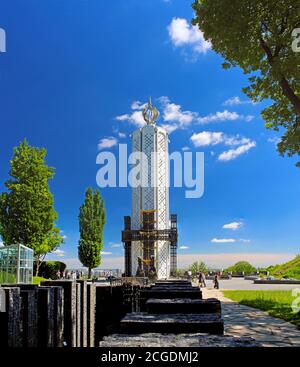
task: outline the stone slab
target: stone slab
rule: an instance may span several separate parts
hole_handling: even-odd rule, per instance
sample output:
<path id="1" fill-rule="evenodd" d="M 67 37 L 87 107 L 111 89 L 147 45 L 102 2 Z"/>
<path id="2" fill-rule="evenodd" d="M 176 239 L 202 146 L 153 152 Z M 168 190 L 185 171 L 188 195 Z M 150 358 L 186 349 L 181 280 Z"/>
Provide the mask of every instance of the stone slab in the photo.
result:
<path id="1" fill-rule="evenodd" d="M 54 299 L 55 295 L 54 294 L 54 290 L 50 287 L 38 287 L 37 290 L 38 304 L 37 302 L 38 308 L 37 306 L 38 312 L 38 347 L 55 347 L 54 340 L 55 329 L 54 324 L 55 324 L 54 319 Z"/>
<path id="2" fill-rule="evenodd" d="M 28 290 L 22 290 L 21 288 L 20 294 L 22 301 L 22 306 L 21 310 L 22 314 L 23 336 L 23 341 L 22 343 L 23 347 L 38 347 L 38 294 L 36 289 Z"/>
<path id="3" fill-rule="evenodd" d="M 200 299 L 177 298 L 173 299 L 151 299 L 153 298 L 147 300 L 146 305 L 146 309 L 148 313 L 153 313 L 157 314 L 162 313 L 186 313 L 184 314 L 193 313 L 212 313 L 221 314 L 221 305 L 220 301 L 215 298 L 205 299 L 206 300 Z"/>
<path id="4" fill-rule="evenodd" d="M 190 334 L 170 334 L 148 333 L 146 334 L 133 335 L 125 334 L 115 334 L 104 338 L 100 343 L 100 347 L 165 347 L 163 348 L 170 347 L 258 347 L 261 345 L 252 338 L 244 337 L 235 338 L 237 337 L 221 336 L 196 333 Z"/>
<path id="5" fill-rule="evenodd" d="M 76 285 L 75 281 L 69 280 L 60 280 L 56 281 L 47 281 L 41 282 L 41 285 L 46 286 L 58 286 L 63 288 L 64 292 L 64 300 L 63 298 L 64 306 L 64 313 L 63 317 L 64 323 L 64 340 L 65 346 L 70 347 L 76 347 L 76 289 Z"/>
<path id="6" fill-rule="evenodd" d="M 148 332 L 146 333 L 200 333 L 223 334 L 224 330 L 223 321 L 219 315 L 211 314 L 160 314 L 138 313 L 129 313 L 121 320 L 120 327 L 121 333 L 136 334 Z"/>
<path id="7" fill-rule="evenodd" d="M 80 332 L 80 343 L 81 347 L 87 347 L 87 282 L 83 280 L 77 280 L 77 283 L 80 284 L 80 321 L 81 325 Z"/>
<path id="8" fill-rule="evenodd" d="M 90 347 L 94 347 L 95 345 L 95 332 L 96 310 L 96 288 L 94 284 L 87 284 L 87 346 Z"/>
<path id="9" fill-rule="evenodd" d="M 21 310 L 22 304 L 22 300 L 20 296 L 20 289 L 15 287 L 2 287 L 5 293 L 6 312 L 0 313 L 0 345 L 8 347 L 22 347 L 23 336 L 22 331 L 22 314 Z"/>
<path id="10" fill-rule="evenodd" d="M 149 299 L 150 298 L 165 299 L 184 298 L 197 299 L 201 299 L 202 297 L 202 292 L 197 288 L 193 289 L 183 290 L 174 290 L 170 289 L 156 290 L 155 289 L 143 290 L 140 293 L 140 297 L 143 298 Z"/>

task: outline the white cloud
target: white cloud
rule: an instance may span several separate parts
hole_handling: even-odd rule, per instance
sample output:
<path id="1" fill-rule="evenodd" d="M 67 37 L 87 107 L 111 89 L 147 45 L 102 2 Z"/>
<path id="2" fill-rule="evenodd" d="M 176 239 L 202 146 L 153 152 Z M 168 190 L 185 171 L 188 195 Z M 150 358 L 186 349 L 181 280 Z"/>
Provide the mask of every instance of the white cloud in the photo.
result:
<path id="1" fill-rule="evenodd" d="M 195 147 L 206 146 L 219 144 L 223 142 L 224 140 L 224 134 L 221 132 L 216 132 L 204 131 L 200 133 L 195 133 L 191 136 L 190 140 L 191 140 Z"/>
<path id="2" fill-rule="evenodd" d="M 121 138 L 126 138 L 126 134 L 121 132 L 118 132 L 118 137 Z"/>
<path id="3" fill-rule="evenodd" d="M 0 242 L 0 247 L 3 247 L 4 245 L 4 244 L 1 240 Z"/>
<path id="4" fill-rule="evenodd" d="M 218 158 L 219 161 L 228 161 L 236 158 L 241 155 L 245 153 L 252 148 L 256 146 L 256 142 L 244 137 L 240 137 L 240 135 L 233 136 L 229 136 L 221 132 L 202 131 L 201 133 L 194 133 L 190 138 L 195 147 L 212 146 L 219 144 L 223 144 L 227 146 L 235 146 L 239 145 L 237 148 L 226 151 L 220 154 Z"/>
<path id="5" fill-rule="evenodd" d="M 240 115 L 239 114 L 235 112 L 231 112 L 227 110 L 222 111 L 224 112 L 217 112 L 213 114 L 208 115 L 204 117 L 198 117 L 197 122 L 201 124 L 206 124 L 212 122 L 222 121 L 226 121 L 228 120 L 233 121 L 239 119 Z"/>
<path id="6" fill-rule="evenodd" d="M 235 239 L 229 238 L 217 239 L 219 238 L 214 238 L 210 241 L 213 243 L 235 243 L 236 241 Z"/>
<path id="7" fill-rule="evenodd" d="M 227 229 L 235 230 L 239 229 L 243 226 L 243 222 L 241 221 L 236 222 L 235 220 L 235 222 L 231 222 L 231 223 L 224 224 L 222 228 Z"/>
<path id="8" fill-rule="evenodd" d="M 185 146 L 181 148 L 183 152 L 184 151 L 188 151 L 191 149 L 189 147 Z"/>
<path id="9" fill-rule="evenodd" d="M 147 104 L 148 103 L 143 103 L 139 101 L 134 101 L 131 105 L 131 109 L 134 110 L 143 110 Z"/>
<path id="10" fill-rule="evenodd" d="M 124 115 L 120 115 L 116 117 L 116 120 L 121 121 L 127 121 L 130 117 L 130 115 L 128 114 L 122 114 Z"/>
<path id="11" fill-rule="evenodd" d="M 278 137 L 274 136 L 275 137 L 268 138 L 267 141 L 276 145 L 282 140 Z"/>
<path id="12" fill-rule="evenodd" d="M 135 110 L 132 114 L 124 114 L 116 117 L 117 120 L 120 121 L 128 121 L 134 125 L 138 127 L 141 127 L 145 125 L 145 122 L 142 113 L 143 112 L 139 110 Z"/>
<path id="13" fill-rule="evenodd" d="M 197 122 L 200 124 L 205 124 L 217 122 L 227 121 L 244 120 L 248 122 L 252 120 L 255 117 L 251 115 L 246 115 L 246 116 L 239 114 L 236 112 L 231 112 L 227 110 L 225 110 L 221 112 L 217 112 L 213 114 L 210 114 L 206 116 L 197 118 Z"/>
<path id="14" fill-rule="evenodd" d="M 255 104 L 250 100 L 241 100 L 239 96 L 235 96 L 233 97 L 232 97 L 226 100 L 223 104 L 225 106 L 241 105 L 244 104 Z"/>
<path id="15" fill-rule="evenodd" d="M 162 103 L 164 108 L 163 111 L 163 118 L 165 122 L 175 122 L 179 123 L 180 126 L 186 126 L 190 124 L 197 117 L 197 113 L 196 113 L 189 111 L 182 111 L 181 105 L 175 104 L 176 103 L 171 103 L 167 96 L 159 99 Z"/>
<path id="16" fill-rule="evenodd" d="M 117 145 L 117 139 L 114 137 L 107 137 L 109 138 L 104 138 L 100 140 L 98 144 L 98 148 L 99 150 L 113 147 L 113 146 Z"/>
<path id="17" fill-rule="evenodd" d="M 174 124 L 162 124 L 161 127 L 166 130 L 167 133 L 170 134 L 175 131 L 179 128 L 178 125 Z"/>
<path id="18" fill-rule="evenodd" d="M 238 239 L 238 242 L 246 243 L 250 243 L 252 241 L 249 239 Z"/>
<path id="19" fill-rule="evenodd" d="M 178 129 L 185 129 L 193 123 L 200 124 L 206 124 L 225 121 L 229 121 L 242 120 L 249 121 L 254 117 L 249 115 L 245 116 L 241 115 L 236 112 L 231 112 L 227 110 L 210 114 L 206 116 L 199 116 L 198 112 L 188 110 L 184 110 L 180 104 L 173 103 L 167 96 L 162 96 L 157 99 L 159 101 L 161 113 L 162 126 L 169 134 Z M 131 112 L 117 116 L 116 120 L 122 122 L 126 121 L 138 127 L 143 127 L 145 123 L 142 113 L 143 109 L 147 104 L 139 101 L 134 101 L 131 105 Z"/>
<path id="20" fill-rule="evenodd" d="M 229 161 L 234 159 L 243 154 L 244 154 L 256 146 L 256 142 L 252 141 L 251 141 L 247 143 L 238 147 L 238 148 L 227 150 L 229 151 L 225 151 L 219 155 L 218 160 L 221 161 Z"/>
<path id="21" fill-rule="evenodd" d="M 186 19 L 182 18 L 178 18 L 174 17 L 168 27 L 168 33 L 173 45 L 176 47 L 190 46 L 195 53 L 206 54 L 211 47 L 211 43 L 206 41 L 204 38 L 203 32 L 201 32 L 197 26 L 190 25 Z"/>
<path id="22" fill-rule="evenodd" d="M 104 256 L 108 255 L 112 255 L 112 252 L 101 251 L 101 255 L 105 255 Z"/>
<path id="23" fill-rule="evenodd" d="M 123 245 L 119 244 L 112 243 L 111 246 L 111 248 L 118 248 L 123 247 L 121 246 Z"/>
<path id="24" fill-rule="evenodd" d="M 190 248 L 187 246 L 180 246 L 179 249 L 182 250 L 186 250 Z"/>
<path id="25" fill-rule="evenodd" d="M 52 255 L 53 254 L 59 257 L 64 257 L 65 255 L 65 251 L 59 249 L 55 249 L 57 250 L 52 251 Z"/>

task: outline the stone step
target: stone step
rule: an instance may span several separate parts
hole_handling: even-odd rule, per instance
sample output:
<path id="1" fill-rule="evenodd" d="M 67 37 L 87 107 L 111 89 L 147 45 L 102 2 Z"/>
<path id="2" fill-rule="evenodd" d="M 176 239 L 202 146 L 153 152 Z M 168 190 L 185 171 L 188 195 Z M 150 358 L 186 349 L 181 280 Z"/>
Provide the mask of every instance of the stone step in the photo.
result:
<path id="1" fill-rule="evenodd" d="M 240 338 L 236 337 L 204 334 L 200 333 L 186 334 L 171 334 L 148 333 L 144 334 L 135 335 L 121 334 L 114 334 L 110 336 L 104 337 L 103 341 L 100 342 L 100 347 L 173 347 L 257 347 L 261 346 L 254 339 L 247 337 Z"/>
<path id="2" fill-rule="evenodd" d="M 158 285 L 167 285 L 171 284 L 169 285 L 177 284 L 182 285 L 187 284 L 191 285 L 192 283 L 190 281 L 186 280 L 159 280 L 153 284 Z"/>
<path id="3" fill-rule="evenodd" d="M 163 314 L 182 313 L 187 314 L 196 313 L 212 313 L 221 314 L 221 305 L 220 301 L 215 298 L 203 299 L 190 299 L 186 298 L 172 299 L 151 299 L 153 298 L 147 300 L 146 305 L 146 310 L 148 313 L 157 314 L 161 313 Z"/>
<path id="4" fill-rule="evenodd" d="M 195 287 L 190 284 L 176 284 L 168 285 L 160 284 L 156 284 L 149 287 L 152 289 L 193 289 L 198 287 Z"/>
<path id="5" fill-rule="evenodd" d="M 199 288 L 194 287 L 196 288 L 194 289 L 156 289 L 152 289 L 144 290 L 140 292 L 140 297 L 146 299 L 152 298 L 163 299 L 185 298 L 196 299 L 201 299 L 202 297 L 202 293 Z"/>
<path id="6" fill-rule="evenodd" d="M 224 334 L 224 323 L 220 316 L 215 314 L 160 314 L 138 313 L 129 313 L 121 320 L 120 329 L 121 333 L 133 334 L 148 333 L 172 333 L 176 334 L 181 333 L 199 333 L 220 334 Z"/>

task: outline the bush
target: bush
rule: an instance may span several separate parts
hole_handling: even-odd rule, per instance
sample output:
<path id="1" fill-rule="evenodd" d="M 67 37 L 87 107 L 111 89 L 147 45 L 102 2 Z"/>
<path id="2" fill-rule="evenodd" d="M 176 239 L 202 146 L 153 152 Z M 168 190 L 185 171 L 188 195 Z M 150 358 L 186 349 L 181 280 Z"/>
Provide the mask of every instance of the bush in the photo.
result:
<path id="1" fill-rule="evenodd" d="M 48 279 L 50 279 L 54 280 L 58 279 L 57 274 L 58 270 L 59 272 L 63 272 L 66 268 L 66 264 L 62 262 L 58 261 L 43 261 L 40 266 L 38 276 Z M 36 265 L 35 263 L 34 266 L 34 272 L 35 274 Z"/>
<path id="2" fill-rule="evenodd" d="M 252 273 L 257 271 L 258 270 L 249 263 L 245 261 L 240 261 L 234 265 L 226 269 L 225 269 L 224 273 L 228 273 L 230 272 L 234 274 L 241 273 L 243 273 L 243 271 L 245 275 L 248 275 Z"/>

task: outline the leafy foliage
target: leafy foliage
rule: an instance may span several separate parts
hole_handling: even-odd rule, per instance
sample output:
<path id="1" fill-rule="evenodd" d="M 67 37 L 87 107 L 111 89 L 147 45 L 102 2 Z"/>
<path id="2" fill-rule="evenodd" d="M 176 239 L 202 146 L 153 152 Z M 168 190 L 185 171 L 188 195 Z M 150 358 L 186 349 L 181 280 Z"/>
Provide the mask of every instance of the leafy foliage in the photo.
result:
<path id="1" fill-rule="evenodd" d="M 234 265 L 224 270 L 224 273 L 234 273 L 232 274 L 243 273 L 243 271 L 245 275 L 250 274 L 257 271 L 257 269 L 248 262 L 246 261 L 241 261 L 239 262 L 238 262 Z"/>
<path id="2" fill-rule="evenodd" d="M 101 196 L 99 190 L 95 190 L 95 193 L 91 187 L 86 190 L 85 200 L 84 204 L 80 208 L 79 221 L 80 233 L 80 237 L 78 249 L 78 255 L 81 263 L 89 269 L 89 277 L 90 279 L 92 269 L 100 265 L 101 261 L 101 255 L 100 253 L 103 247 L 103 230 L 106 219 L 104 204 L 104 201 Z"/>
<path id="3" fill-rule="evenodd" d="M 199 262 L 194 262 L 189 268 L 188 270 L 192 272 L 193 275 L 197 274 L 199 272 L 207 273 L 208 271 L 208 269 L 205 263 L 201 261 L 197 261 Z"/>
<path id="4" fill-rule="evenodd" d="M 286 152 L 288 156 L 300 155 L 300 53 L 293 52 L 292 45 L 292 31 L 296 28 L 300 28 L 300 0 L 196 0 L 193 5 L 196 15 L 193 24 L 198 26 L 203 31 L 205 39 L 211 41 L 213 49 L 224 57 L 225 62 L 222 66 L 226 69 L 232 66 L 240 66 L 245 74 L 250 74 L 249 80 L 250 85 L 242 90 L 255 102 L 259 102 L 263 100 L 272 100 L 273 104 L 262 111 L 262 116 L 266 123 L 265 127 L 278 131 L 281 127 L 286 131 L 277 146 L 278 151 L 283 156 Z M 296 165 L 300 167 L 300 161 Z"/>
<path id="5" fill-rule="evenodd" d="M 268 267 L 267 269 L 272 276 L 280 278 L 288 278 L 299 279 L 300 281 L 300 255 L 297 255 L 294 259 L 281 265 L 276 265 Z"/>
<path id="6" fill-rule="evenodd" d="M 10 162 L 11 166 L 10 174 L 11 178 L 5 184 L 8 190 L 0 195 L 0 233 L 5 245 L 21 243 L 33 249 L 37 263 L 48 253 L 56 249 L 63 241 L 59 233 L 59 229 L 55 227 L 55 222 L 57 218 L 57 214 L 54 208 L 54 199 L 49 187 L 49 180 L 53 179 L 54 175 L 54 169 L 45 163 L 46 151 L 44 148 L 31 147 L 25 139 L 18 147 L 14 148 L 14 155 Z"/>
<path id="7" fill-rule="evenodd" d="M 66 268 L 66 264 L 62 262 L 58 261 L 44 261 L 40 264 L 38 272 L 38 276 L 48 279 L 50 279 L 54 280 L 58 279 L 57 273 L 59 272 L 63 272 Z M 34 270 L 36 270 L 36 262 L 34 265 Z"/>

